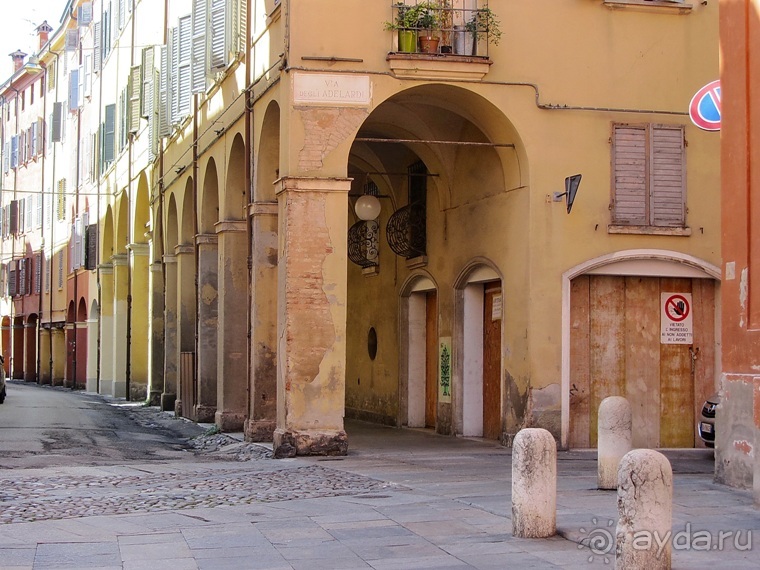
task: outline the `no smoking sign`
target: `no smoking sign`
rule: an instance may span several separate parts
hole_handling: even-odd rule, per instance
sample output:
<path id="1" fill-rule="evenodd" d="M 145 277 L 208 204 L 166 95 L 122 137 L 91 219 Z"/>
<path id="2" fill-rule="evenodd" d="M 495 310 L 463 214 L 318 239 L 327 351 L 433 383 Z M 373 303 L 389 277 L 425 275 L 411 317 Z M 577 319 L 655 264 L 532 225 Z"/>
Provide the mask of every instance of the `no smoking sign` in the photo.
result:
<path id="1" fill-rule="evenodd" d="M 693 344 L 693 329 L 691 305 L 692 301 L 690 293 L 661 293 L 661 344 Z"/>

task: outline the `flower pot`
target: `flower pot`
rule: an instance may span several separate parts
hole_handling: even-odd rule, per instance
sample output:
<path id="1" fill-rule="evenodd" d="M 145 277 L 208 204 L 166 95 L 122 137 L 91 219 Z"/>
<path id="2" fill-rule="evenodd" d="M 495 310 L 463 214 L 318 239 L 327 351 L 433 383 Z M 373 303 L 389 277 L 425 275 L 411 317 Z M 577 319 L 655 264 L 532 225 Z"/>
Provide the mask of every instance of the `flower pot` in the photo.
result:
<path id="1" fill-rule="evenodd" d="M 439 38 L 430 36 L 419 36 L 420 50 L 421 53 L 437 53 L 440 40 Z"/>
<path id="2" fill-rule="evenodd" d="M 417 51 L 417 30 L 398 30 L 398 48 L 399 52 L 404 52 L 413 53 Z"/>
<path id="3" fill-rule="evenodd" d="M 477 39 L 474 33 L 466 30 L 464 26 L 454 26 L 454 53 L 461 55 L 477 55 Z"/>

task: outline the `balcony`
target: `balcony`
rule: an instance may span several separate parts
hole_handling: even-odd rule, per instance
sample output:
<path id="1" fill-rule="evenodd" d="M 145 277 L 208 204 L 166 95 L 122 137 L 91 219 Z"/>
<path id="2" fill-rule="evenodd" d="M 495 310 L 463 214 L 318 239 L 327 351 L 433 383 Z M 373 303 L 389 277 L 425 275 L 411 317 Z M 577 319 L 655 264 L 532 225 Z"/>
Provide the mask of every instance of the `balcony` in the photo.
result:
<path id="1" fill-rule="evenodd" d="M 501 36 L 498 19 L 483 0 L 406 0 L 391 5 L 391 19 L 385 22 L 385 29 L 391 32 L 391 49 L 387 58 L 393 71 L 398 75 L 432 79 L 446 78 L 457 79 L 481 79 L 488 71 L 490 65 L 489 46 L 498 44 Z"/>

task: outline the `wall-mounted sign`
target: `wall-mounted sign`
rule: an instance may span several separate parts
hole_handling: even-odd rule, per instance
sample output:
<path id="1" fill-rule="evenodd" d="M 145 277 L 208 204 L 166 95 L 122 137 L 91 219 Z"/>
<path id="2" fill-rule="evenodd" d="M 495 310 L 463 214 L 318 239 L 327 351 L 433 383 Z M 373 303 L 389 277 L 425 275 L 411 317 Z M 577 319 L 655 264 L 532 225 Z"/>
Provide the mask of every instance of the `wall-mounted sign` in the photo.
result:
<path id="1" fill-rule="evenodd" d="M 716 80 L 709 83 L 697 91 L 690 102 L 689 109 L 689 114 L 692 121 L 696 126 L 704 130 L 711 131 L 719 131 L 721 126 L 721 91 L 720 80 Z"/>
<path id="2" fill-rule="evenodd" d="M 368 75 L 351 75 L 316 73 L 295 73 L 293 84 L 293 99 L 295 105 L 344 106 L 368 106 L 371 101 L 371 82 Z"/>
<path id="3" fill-rule="evenodd" d="M 693 324 L 691 304 L 692 300 L 690 293 L 661 293 L 661 344 L 693 344 Z"/>
<path id="4" fill-rule="evenodd" d="M 492 321 L 496 321 L 502 319 L 503 304 L 502 295 L 493 295 L 492 314 Z"/>

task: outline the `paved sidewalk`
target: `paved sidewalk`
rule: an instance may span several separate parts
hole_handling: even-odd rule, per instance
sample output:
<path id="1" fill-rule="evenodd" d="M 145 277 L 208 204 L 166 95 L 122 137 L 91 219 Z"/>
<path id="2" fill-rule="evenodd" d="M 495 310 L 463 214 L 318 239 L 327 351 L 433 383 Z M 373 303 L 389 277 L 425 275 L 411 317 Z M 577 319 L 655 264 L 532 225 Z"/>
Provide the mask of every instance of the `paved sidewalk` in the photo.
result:
<path id="1" fill-rule="evenodd" d="M 349 456 L 341 458 L 307 458 L 272 460 L 261 447 L 237 442 L 211 455 L 189 456 L 186 461 L 134 465 L 0 471 L 0 569 L 212 569 L 423 569 L 580 568 L 614 566 L 614 547 L 606 548 L 615 531 L 616 492 L 596 490 L 595 451 L 559 452 L 558 536 L 548 539 L 513 539 L 510 520 L 511 452 L 491 441 L 441 437 L 424 430 L 399 430 L 349 421 Z M 673 568 L 760 568 L 760 510 L 752 506 L 751 494 L 712 483 L 712 452 L 705 450 L 666 451 L 675 469 L 673 533 L 682 532 L 673 551 Z M 595 551 L 577 543 L 591 539 L 598 545 Z M 244 447 L 254 447 L 261 452 L 241 456 Z M 718 544 L 720 531 L 735 533 Z M 226 457 L 255 457 L 248 461 L 229 461 Z M 706 530 L 713 542 L 703 541 Z"/>

